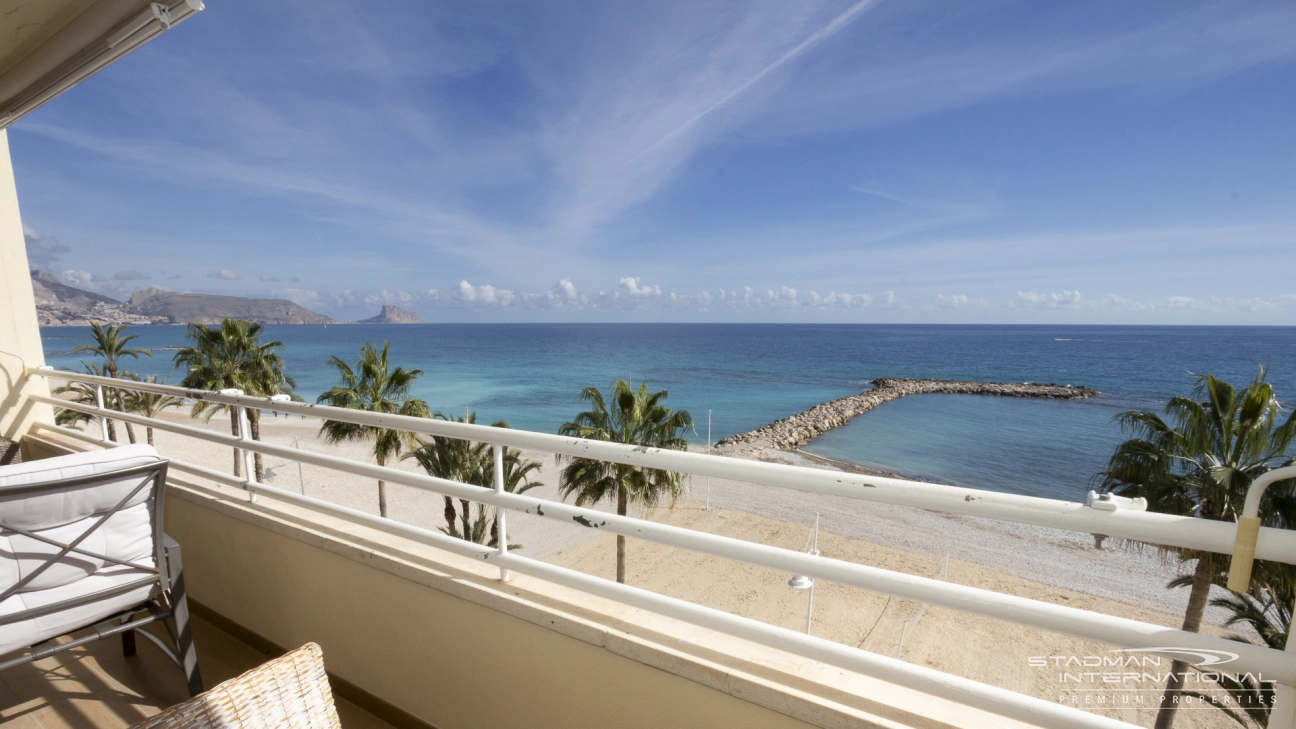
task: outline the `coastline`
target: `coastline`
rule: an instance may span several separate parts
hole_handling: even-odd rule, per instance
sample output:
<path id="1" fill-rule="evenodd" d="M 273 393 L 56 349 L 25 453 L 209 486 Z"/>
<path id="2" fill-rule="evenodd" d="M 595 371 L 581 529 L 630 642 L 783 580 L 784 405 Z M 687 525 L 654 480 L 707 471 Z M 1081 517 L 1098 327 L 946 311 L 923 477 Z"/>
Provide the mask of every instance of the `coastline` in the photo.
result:
<path id="1" fill-rule="evenodd" d="M 1056 399 L 1085 399 L 1097 396 L 1099 391 L 1087 387 L 1070 385 L 965 381 L 899 378 L 880 378 L 872 381 L 873 388 L 857 394 L 826 402 L 750 431 L 719 440 L 714 446 L 720 454 L 744 457 L 769 449 L 794 449 L 882 404 L 905 396 L 921 394 L 965 394 L 993 396 Z M 866 471 L 874 475 L 889 475 L 882 472 Z"/>

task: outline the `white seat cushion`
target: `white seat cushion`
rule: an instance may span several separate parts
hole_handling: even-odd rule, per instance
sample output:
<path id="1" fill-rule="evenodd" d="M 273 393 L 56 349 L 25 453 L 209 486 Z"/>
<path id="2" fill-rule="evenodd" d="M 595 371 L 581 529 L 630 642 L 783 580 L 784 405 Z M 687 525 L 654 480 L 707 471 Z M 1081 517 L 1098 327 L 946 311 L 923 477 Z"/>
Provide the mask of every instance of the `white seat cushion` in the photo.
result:
<path id="1" fill-rule="evenodd" d="M 34 494 L 14 493 L 15 487 L 52 483 L 162 462 L 152 446 L 137 445 L 41 460 L 0 468 L 0 594 L 37 569 L 61 549 L 13 531 L 14 527 L 67 544 L 88 530 L 149 477 L 148 473 L 122 477 L 111 476 L 74 486 Z M 148 578 L 148 573 L 89 555 L 71 553 L 61 558 L 0 604 L 0 617 Z M 153 491 L 147 485 L 127 501 L 128 505 L 105 520 L 77 546 L 85 551 L 154 568 Z M 123 595 L 14 624 L 0 626 L 0 655 L 91 624 L 147 600 L 157 583 L 142 586 Z"/>

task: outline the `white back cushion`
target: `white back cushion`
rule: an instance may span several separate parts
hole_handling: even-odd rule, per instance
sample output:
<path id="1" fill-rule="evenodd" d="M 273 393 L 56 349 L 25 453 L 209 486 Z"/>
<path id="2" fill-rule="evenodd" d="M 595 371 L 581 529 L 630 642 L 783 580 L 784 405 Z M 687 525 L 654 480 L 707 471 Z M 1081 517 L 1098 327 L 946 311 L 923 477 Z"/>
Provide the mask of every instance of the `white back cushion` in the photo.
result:
<path id="1" fill-rule="evenodd" d="M 0 467 L 0 531 L 11 526 L 26 530 L 38 530 L 61 526 L 82 520 L 94 514 L 108 511 L 148 478 L 148 473 L 127 477 L 109 477 L 72 487 L 36 494 L 13 493 L 15 487 L 59 482 L 158 462 L 162 460 L 150 445 L 130 445 L 117 448 L 75 454 Z M 132 497 L 128 505 L 142 504 L 150 498 L 150 489 L 145 487 Z"/>

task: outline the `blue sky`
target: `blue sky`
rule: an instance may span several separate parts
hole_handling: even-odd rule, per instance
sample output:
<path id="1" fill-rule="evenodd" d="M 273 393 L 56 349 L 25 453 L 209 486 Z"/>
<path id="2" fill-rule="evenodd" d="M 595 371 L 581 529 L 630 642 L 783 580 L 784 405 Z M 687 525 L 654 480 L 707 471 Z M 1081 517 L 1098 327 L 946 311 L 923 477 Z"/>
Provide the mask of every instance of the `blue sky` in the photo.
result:
<path id="1" fill-rule="evenodd" d="M 31 262 L 79 285 L 118 297 L 140 288 L 283 297 L 342 319 L 372 316 L 383 302 L 418 311 L 426 321 L 747 321 L 1296 324 L 1296 5 L 1289 3 L 786 2 L 470 3 L 210 0 L 207 10 L 10 128 Z"/>

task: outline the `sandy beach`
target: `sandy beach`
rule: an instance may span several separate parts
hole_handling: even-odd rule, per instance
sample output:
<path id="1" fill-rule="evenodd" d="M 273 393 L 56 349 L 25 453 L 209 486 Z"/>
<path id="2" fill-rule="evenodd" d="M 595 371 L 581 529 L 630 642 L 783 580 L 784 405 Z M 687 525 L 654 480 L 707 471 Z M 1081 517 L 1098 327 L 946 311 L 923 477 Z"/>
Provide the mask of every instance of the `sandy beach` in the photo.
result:
<path id="1" fill-rule="evenodd" d="M 717 479 L 693 478 L 688 496 L 672 508 L 658 508 L 646 517 L 679 526 L 797 550 L 805 550 L 816 514 L 820 515 L 820 551 L 827 556 L 935 578 L 945 563 L 944 580 L 1178 628 L 1188 590 L 1166 590 L 1164 584 L 1179 573 L 1179 564 L 1111 545 L 1096 550 L 1091 536 Z M 814 635 L 1048 699 L 1086 700 L 1101 694 L 1063 690 L 1058 670 L 1030 666 L 1032 656 L 1102 656 L 1112 647 L 938 608 L 825 582 L 815 586 Z M 789 575 L 631 539 L 628 550 L 628 580 L 632 584 L 799 631 L 805 628 L 806 594 L 787 587 Z M 521 514 L 510 513 L 510 541 L 521 544 L 527 555 L 609 579 L 615 575 L 614 536 Z M 375 482 L 306 465 L 268 458 L 268 483 L 377 514 Z M 264 417 L 261 423 L 264 441 L 367 460 L 367 447 L 359 444 L 327 445 L 317 437 L 319 421 L 295 417 Z M 432 529 L 444 526 L 443 501 L 438 495 L 395 484 L 387 486 L 391 518 Z M 229 472 L 233 458 L 227 448 L 155 431 L 156 445 L 165 455 Z M 1220 711 L 1204 708 L 1181 712 L 1179 726 L 1221 727 L 1234 725 Z M 1159 691 L 1139 693 L 1148 704 L 1142 709 L 1101 709 L 1102 713 L 1151 726 Z M 543 464 L 540 487 L 528 493 L 545 498 L 558 498 L 554 456 L 528 453 Z M 829 469 L 830 463 L 794 452 L 765 450 L 755 457 Z M 1210 611 L 1203 631 L 1223 636 L 1220 611 Z M 169 411 L 162 417 L 189 425 L 198 424 L 183 411 Z M 218 416 L 204 427 L 228 434 L 228 421 Z M 416 463 L 403 461 L 394 467 L 417 471 Z"/>

